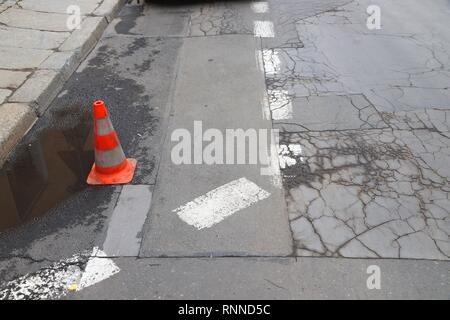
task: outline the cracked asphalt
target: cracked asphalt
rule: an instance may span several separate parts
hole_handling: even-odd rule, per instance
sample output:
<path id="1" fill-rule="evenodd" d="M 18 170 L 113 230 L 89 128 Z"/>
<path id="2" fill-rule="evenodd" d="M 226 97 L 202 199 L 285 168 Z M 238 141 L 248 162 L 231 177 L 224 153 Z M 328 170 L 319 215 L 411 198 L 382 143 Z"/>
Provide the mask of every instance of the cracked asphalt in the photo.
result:
<path id="1" fill-rule="evenodd" d="M 6 210 L 9 221 L 20 221 L 0 231 L 0 298 L 9 298 L 25 291 L 24 298 L 115 299 L 450 299 L 450 69 L 449 2 L 441 0 L 426 3 L 418 0 L 378 1 L 381 12 L 381 30 L 370 30 L 366 27 L 368 0 L 271 0 L 218 2 L 198 1 L 163 4 L 157 1 L 127 3 L 107 29 L 99 43 L 64 86 L 63 90 L 14 152 L 0 175 L 0 184 L 10 180 L 14 200 L 23 177 L 17 173 L 25 153 L 34 159 L 37 146 L 48 165 L 47 183 L 40 183 L 38 174 L 29 188 L 33 197 L 22 200 L 22 208 L 31 203 L 31 216 L 25 220 L 23 209 Z M 202 121 L 204 128 L 237 128 L 280 131 L 271 175 L 261 175 L 262 165 L 173 164 L 171 133 L 180 128 L 192 129 L 195 121 Z M 105 99 L 126 155 L 138 159 L 138 169 L 132 186 L 87 187 L 83 182 L 93 160 L 90 108 L 95 99 Z M 173 213 L 191 200 L 201 204 L 203 195 L 243 176 L 270 196 L 231 213 L 212 227 L 198 230 Z M 121 271 L 79 292 L 68 292 L 71 265 L 76 265 L 77 276 L 82 273 L 93 247 L 103 249 L 107 253 L 98 259 L 111 259 Z M 50 283 L 42 294 L 22 290 L 34 274 Z M 381 289 L 369 289 L 367 267 L 374 265 L 380 267 Z M 83 261 L 69 259 L 82 253 Z"/>

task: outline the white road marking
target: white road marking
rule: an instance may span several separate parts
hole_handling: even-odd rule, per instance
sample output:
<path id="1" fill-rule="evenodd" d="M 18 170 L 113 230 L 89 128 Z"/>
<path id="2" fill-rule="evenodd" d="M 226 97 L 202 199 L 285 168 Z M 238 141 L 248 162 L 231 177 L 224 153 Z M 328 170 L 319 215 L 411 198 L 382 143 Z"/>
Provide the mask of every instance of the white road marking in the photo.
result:
<path id="1" fill-rule="evenodd" d="M 297 160 L 300 160 L 300 162 L 304 162 L 305 161 L 304 157 L 301 156 L 303 152 L 302 151 L 302 146 L 299 144 L 292 144 L 286 145 L 282 144 L 281 146 L 280 144 L 279 155 L 280 168 L 284 169 L 287 167 L 293 166 L 297 164 Z"/>
<path id="2" fill-rule="evenodd" d="M 269 7 L 268 2 L 264 1 L 259 1 L 255 2 L 252 2 L 251 5 L 252 10 L 256 13 L 265 13 L 269 11 Z"/>
<path id="3" fill-rule="evenodd" d="M 105 258 L 106 254 L 98 249 L 94 257 L 90 258 L 87 264 L 78 286 L 78 291 L 107 279 L 120 271 L 120 268 L 110 259 Z"/>
<path id="4" fill-rule="evenodd" d="M 254 21 L 254 35 L 257 37 L 269 38 L 273 38 L 275 35 L 273 22 L 269 21 Z"/>
<path id="5" fill-rule="evenodd" d="M 254 183 L 244 178 L 240 178 L 215 189 L 174 210 L 173 210 L 182 220 L 198 229 L 208 228 L 218 223 L 227 217 L 243 209 L 248 207 L 257 202 L 270 196 L 270 193 L 262 189 Z"/>
<path id="6" fill-rule="evenodd" d="M 290 99 L 286 90 L 268 90 L 269 98 L 270 109 L 272 113 L 272 120 L 287 120 L 293 118 L 293 107 Z"/>
<path id="7" fill-rule="evenodd" d="M 92 252 L 93 257 L 89 258 L 85 271 L 82 270 L 83 262 L 88 256 L 76 255 L 70 258 L 62 260 L 53 264 L 49 267 L 43 268 L 37 272 L 28 274 L 13 280 L 5 284 L 0 284 L 0 300 L 32 300 L 57 299 L 67 294 L 69 288 L 76 284 L 79 290 L 106 279 L 120 271 L 111 259 L 103 258 L 106 255 L 95 247 Z"/>

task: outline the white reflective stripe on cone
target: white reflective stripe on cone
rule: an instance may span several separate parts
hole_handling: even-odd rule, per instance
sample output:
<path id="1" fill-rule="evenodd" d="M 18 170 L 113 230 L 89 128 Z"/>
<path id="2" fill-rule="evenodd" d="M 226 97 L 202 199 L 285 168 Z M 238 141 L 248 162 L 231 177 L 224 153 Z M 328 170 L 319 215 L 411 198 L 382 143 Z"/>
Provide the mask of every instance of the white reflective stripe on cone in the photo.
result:
<path id="1" fill-rule="evenodd" d="M 105 117 L 107 118 L 98 119 L 96 120 L 97 128 L 97 135 L 104 136 L 102 135 L 107 135 L 114 131 L 114 129 L 110 120 L 109 117 Z"/>
<path id="2" fill-rule="evenodd" d="M 117 147 L 112 150 L 107 151 L 99 150 L 95 150 L 95 162 L 97 167 L 104 168 L 108 168 L 120 165 L 126 158 L 124 153 L 120 145 L 120 143 Z"/>

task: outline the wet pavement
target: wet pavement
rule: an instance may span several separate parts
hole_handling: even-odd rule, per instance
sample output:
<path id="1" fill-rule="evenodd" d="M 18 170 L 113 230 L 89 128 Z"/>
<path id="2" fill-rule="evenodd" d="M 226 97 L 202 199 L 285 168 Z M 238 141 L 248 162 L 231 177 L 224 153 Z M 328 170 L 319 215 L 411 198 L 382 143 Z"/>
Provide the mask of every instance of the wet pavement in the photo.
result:
<path id="1" fill-rule="evenodd" d="M 449 267 L 450 253 L 450 92 L 448 88 L 450 68 L 448 35 L 440 31 L 448 29 L 449 4 L 442 0 L 426 6 L 419 1 L 381 1 L 382 30 L 369 30 L 366 26 L 368 1 L 275 0 L 212 2 L 127 4 L 105 32 L 104 36 L 0 171 L 0 298 L 29 284 L 25 281 L 7 282 L 28 274 L 39 275 L 43 267 L 62 265 L 65 278 L 74 276 L 66 267 L 70 257 L 99 249 L 122 270 L 116 275 L 80 292 L 72 293 L 59 284 L 53 297 L 93 298 L 448 298 L 450 287 Z M 204 128 L 280 129 L 278 154 L 272 161 L 277 167 L 270 175 L 261 175 L 260 165 L 175 165 L 171 160 L 171 132 L 182 127 L 191 130 L 195 121 L 203 121 Z M 139 160 L 133 186 L 87 187 L 85 180 L 93 161 L 92 103 L 99 98 L 105 101 L 126 155 Z M 269 196 L 207 229 L 198 230 L 175 215 L 175 209 L 202 197 L 244 177 Z M 367 266 L 380 265 L 384 279 L 382 290 L 366 289 Z M 85 259 L 76 261 L 76 276 L 87 268 Z M 59 269 L 45 275 L 53 282 Z"/>

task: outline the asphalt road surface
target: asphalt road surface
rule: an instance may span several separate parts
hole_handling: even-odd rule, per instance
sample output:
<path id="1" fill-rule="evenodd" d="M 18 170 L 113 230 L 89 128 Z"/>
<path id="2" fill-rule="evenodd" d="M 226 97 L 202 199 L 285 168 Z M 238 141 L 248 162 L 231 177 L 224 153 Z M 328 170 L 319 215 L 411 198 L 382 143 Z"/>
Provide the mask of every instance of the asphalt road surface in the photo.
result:
<path id="1" fill-rule="evenodd" d="M 378 1 L 380 26 L 369 0 L 271 0 L 254 2 L 249 1 L 161 3 L 128 3 L 111 23 L 99 43 L 65 85 L 60 94 L 14 152 L 0 175 L 4 206 L 0 237 L 0 298 L 127 299 L 311 299 L 450 298 L 450 37 L 449 2 L 445 0 L 426 1 L 414 0 Z M 92 102 L 104 99 L 126 155 L 139 161 L 132 185 L 89 187 L 84 182 L 93 162 Z M 249 149 L 226 145 L 235 138 L 226 131 L 240 129 L 248 133 Z M 187 139 L 182 153 L 178 153 L 182 136 Z M 214 141 L 215 152 L 204 151 Z M 36 287 L 36 279 L 45 285 Z"/>

